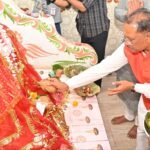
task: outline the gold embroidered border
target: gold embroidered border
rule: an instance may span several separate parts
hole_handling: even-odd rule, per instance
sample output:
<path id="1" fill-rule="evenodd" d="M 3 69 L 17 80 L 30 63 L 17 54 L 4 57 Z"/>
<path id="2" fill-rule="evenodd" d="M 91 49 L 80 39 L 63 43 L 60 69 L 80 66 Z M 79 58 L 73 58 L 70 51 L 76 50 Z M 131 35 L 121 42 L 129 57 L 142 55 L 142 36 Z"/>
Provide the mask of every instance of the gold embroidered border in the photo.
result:
<path id="1" fill-rule="evenodd" d="M 5 138 L 0 141 L 0 147 L 1 147 L 12 142 L 12 140 L 19 138 L 21 134 L 22 130 L 22 126 L 20 124 L 18 118 L 17 120 L 17 116 L 14 110 L 12 108 L 9 113 L 15 125 L 16 129 L 16 133 L 14 133 L 11 135 Z"/>

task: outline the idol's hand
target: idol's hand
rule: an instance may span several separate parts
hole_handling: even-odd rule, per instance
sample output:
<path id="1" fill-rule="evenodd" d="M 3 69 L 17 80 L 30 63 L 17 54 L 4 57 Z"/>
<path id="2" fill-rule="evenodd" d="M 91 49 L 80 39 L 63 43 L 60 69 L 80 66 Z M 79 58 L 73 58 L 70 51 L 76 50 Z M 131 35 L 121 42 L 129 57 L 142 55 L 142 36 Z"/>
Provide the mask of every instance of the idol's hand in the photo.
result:
<path id="1" fill-rule="evenodd" d="M 134 86 L 134 83 L 132 82 L 127 81 L 123 80 L 125 81 L 118 81 L 111 83 L 117 87 L 109 89 L 108 90 L 108 95 L 111 95 L 109 96 L 114 95 L 115 95 L 119 93 L 121 93 L 128 90 L 133 90 Z"/>

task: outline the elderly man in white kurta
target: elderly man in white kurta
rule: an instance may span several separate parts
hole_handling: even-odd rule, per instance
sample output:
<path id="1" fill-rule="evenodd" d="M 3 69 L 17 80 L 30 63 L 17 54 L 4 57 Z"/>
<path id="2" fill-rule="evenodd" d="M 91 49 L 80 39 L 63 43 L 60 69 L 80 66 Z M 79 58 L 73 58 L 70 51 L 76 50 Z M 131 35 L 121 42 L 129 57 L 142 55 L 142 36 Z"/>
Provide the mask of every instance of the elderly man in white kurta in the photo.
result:
<path id="1" fill-rule="evenodd" d="M 86 85 L 87 84 L 92 82 L 105 76 L 112 72 L 117 70 L 128 63 L 129 63 L 131 67 L 133 72 L 139 83 L 135 83 L 127 81 L 122 81 L 114 82 L 113 84 L 117 87 L 113 89 L 109 89 L 109 95 L 112 95 L 120 93 L 124 91 L 130 90 L 134 90 L 136 92 L 141 94 L 140 102 L 138 108 L 138 124 L 137 141 L 136 150 L 148 150 L 150 149 L 150 145 L 148 143 L 147 137 L 144 131 L 144 118 L 146 113 L 150 108 L 150 11 L 144 8 L 141 8 L 129 15 L 126 19 L 124 25 L 125 45 L 123 44 L 110 56 L 109 56 L 100 63 L 92 67 L 78 75 L 70 79 L 66 82 L 70 88 L 75 88 Z M 83 79 L 85 80 L 80 80 Z"/>

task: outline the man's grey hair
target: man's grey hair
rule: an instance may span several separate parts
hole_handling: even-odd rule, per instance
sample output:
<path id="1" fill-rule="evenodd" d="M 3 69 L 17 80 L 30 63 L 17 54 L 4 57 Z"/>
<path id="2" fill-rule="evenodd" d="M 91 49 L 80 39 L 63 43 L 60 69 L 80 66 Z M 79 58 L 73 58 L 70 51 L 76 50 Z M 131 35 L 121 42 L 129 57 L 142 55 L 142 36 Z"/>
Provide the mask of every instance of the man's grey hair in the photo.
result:
<path id="1" fill-rule="evenodd" d="M 125 23 L 130 24 L 136 24 L 137 26 L 137 31 L 140 32 L 150 32 L 150 10 L 149 10 L 145 8 L 142 8 L 138 9 L 132 13 L 130 15 L 126 16 L 125 21 Z"/>

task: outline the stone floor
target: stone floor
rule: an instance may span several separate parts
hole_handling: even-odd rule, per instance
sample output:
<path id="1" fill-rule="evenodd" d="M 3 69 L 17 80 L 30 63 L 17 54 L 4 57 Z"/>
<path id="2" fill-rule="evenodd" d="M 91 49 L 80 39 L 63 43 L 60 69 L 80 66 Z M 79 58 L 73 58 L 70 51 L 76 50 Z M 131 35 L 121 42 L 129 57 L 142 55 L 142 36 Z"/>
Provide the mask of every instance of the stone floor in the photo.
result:
<path id="1" fill-rule="evenodd" d="M 107 89 L 112 86 L 111 83 L 116 80 L 116 78 L 115 74 L 111 74 L 103 79 L 102 87 L 101 92 L 98 96 L 99 105 L 100 107 L 107 133 L 110 143 L 112 150 L 134 150 L 135 148 L 135 144 L 136 140 L 131 139 L 127 137 L 127 133 L 132 126 L 133 126 L 133 122 L 121 124 L 122 125 L 112 125 L 111 123 L 111 119 L 115 116 L 122 115 L 123 113 L 123 107 L 119 97 L 115 96 L 108 96 L 107 93 Z"/>

